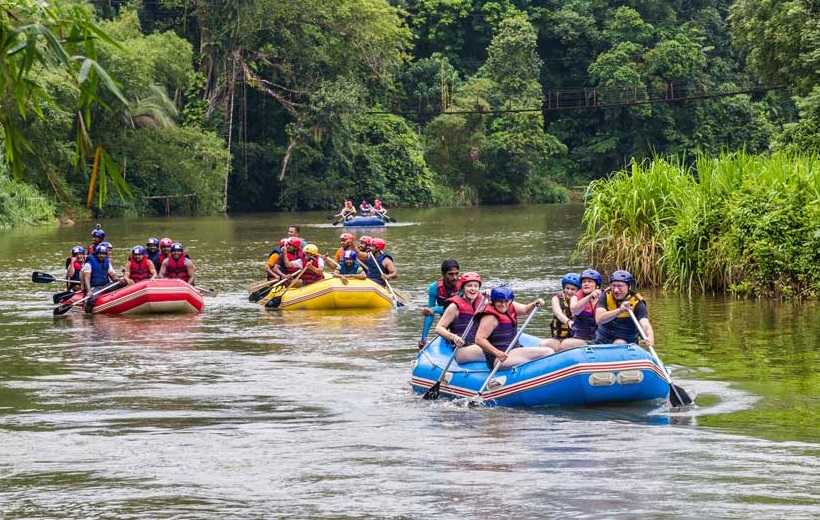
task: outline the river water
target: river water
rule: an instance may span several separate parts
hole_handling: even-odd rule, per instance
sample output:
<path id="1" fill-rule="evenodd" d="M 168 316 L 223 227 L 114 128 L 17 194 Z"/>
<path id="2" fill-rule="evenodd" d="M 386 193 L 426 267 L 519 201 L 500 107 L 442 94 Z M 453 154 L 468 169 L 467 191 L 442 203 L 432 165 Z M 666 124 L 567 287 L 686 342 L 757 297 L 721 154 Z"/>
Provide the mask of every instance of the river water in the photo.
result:
<path id="1" fill-rule="evenodd" d="M 262 261 L 292 222 L 324 252 L 333 252 L 342 229 L 330 226 L 324 213 L 279 214 L 209 218 L 101 222 L 121 267 L 128 247 L 166 235 L 183 242 L 198 265 L 198 284 L 218 290 L 201 315 L 186 317 L 121 317 L 73 315 L 53 318 L 51 296 L 65 287 L 30 283 L 33 269 L 61 275 L 64 256 L 75 243 L 87 245 L 93 222 L 62 229 L 32 229 L 3 233 L 0 246 L 0 517 L 21 519 L 108 518 L 128 519 L 323 518 L 624 518 L 820 518 L 820 435 L 818 431 L 820 317 L 815 304 L 754 302 L 710 296 L 691 298 L 646 291 L 660 355 L 672 369 L 675 381 L 697 396 L 696 408 L 673 412 L 665 404 L 565 409 L 464 408 L 448 400 L 424 401 L 409 390 L 410 364 L 416 354 L 426 285 L 437 277 L 443 257 L 457 256 L 463 270 L 479 270 L 489 284 L 510 283 L 520 299 L 548 297 L 559 289 L 562 274 L 585 267 L 570 257 L 580 232 L 581 205 L 394 210 L 398 223 L 370 234 L 384 237 L 400 271 L 395 286 L 416 299 L 407 307 L 371 312 L 266 311 L 247 301 L 246 285 L 262 279 Z M 545 335 L 547 312 L 533 319 L 527 332 Z"/>

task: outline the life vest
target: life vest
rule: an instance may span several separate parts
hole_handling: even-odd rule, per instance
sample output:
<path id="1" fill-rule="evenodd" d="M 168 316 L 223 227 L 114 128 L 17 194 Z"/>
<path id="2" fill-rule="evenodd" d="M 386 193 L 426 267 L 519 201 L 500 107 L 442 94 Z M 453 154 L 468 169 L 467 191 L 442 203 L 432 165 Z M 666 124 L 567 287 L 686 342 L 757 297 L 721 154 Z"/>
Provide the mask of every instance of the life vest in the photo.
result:
<path id="1" fill-rule="evenodd" d="M 152 254 L 146 252 L 146 257 L 154 264 L 156 272 L 158 273 L 161 267 L 163 258 L 160 251 L 158 250 Z"/>
<path id="2" fill-rule="evenodd" d="M 102 263 L 98 259 L 95 255 L 87 257 L 87 261 L 91 266 L 91 272 L 90 283 L 92 287 L 100 287 L 108 284 L 110 280 L 108 274 L 110 267 L 109 259 L 106 257 Z"/>
<path id="3" fill-rule="evenodd" d="M 517 316 L 515 313 L 514 306 L 510 304 L 506 313 L 503 314 L 498 311 L 490 304 L 483 310 L 476 314 L 476 320 L 480 320 L 485 315 L 491 315 L 496 317 L 498 324 L 487 339 L 495 348 L 502 351 L 506 351 L 510 344 L 517 334 Z M 485 352 L 485 358 L 488 366 L 493 368 L 496 358 L 492 354 Z M 516 346 L 511 347 L 516 349 Z"/>
<path id="4" fill-rule="evenodd" d="M 550 325 L 550 330 L 553 338 L 567 338 L 573 336 L 573 332 L 568 325 L 562 322 L 554 315 Z M 559 300 L 559 305 L 562 312 L 570 319 L 572 319 L 572 315 L 569 304 L 569 300 L 563 292 L 556 294 Z"/>
<path id="5" fill-rule="evenodd" d="M 313 273 L 310 269 L 306 269 L 303 273 L 301 279 L 305 285 L 311 284 L 319 281 L 323 279 L 324 277 L 322 273 Z M 308 262 L 307 260 L 303 261 L 305 266 L 309 265 L 315 267 L 319 268 L 319 260 L 316 256 L 312 261 Z"/>
<path id="6" fill-rule="evenodd" d="M 360 204 L 359 208 L 362 216 L 367 216 L 370 214 L 372 207 L 368 204 Z"/>
<path id="7" fill-rule="evenodd" d="M 383 251 L 380 256 L 377 258 L 371 253 L 368 258 L 367 263 L 367 277 L 373 281 L 383 286 L 386 286 L 386 281 L 382 279 L 381 274 L 383 273 L 388 274 L 384 267 L 384 259 L 388 258 L 392 260 L 393 257 Z"/>
<path id="8" fill-rule="evenodd" d="M 339 274 L 344 275 L 353 275 L 362 272 L 361 266 L 357 262 L 353 262 L 350 268 L 347 267 L 346 262 L 343 261 L 337 264 L 339 265 L 338 270 Z"/>
<path id="9" fill-rule="evenodd" d="M 478 328 L 477 320 L 474 317 L 476 311 L 485 299 L 480 293 L 472 304 L 463 297 L 459 295 L 454 296 L 445 303 L 456 305 L 458 312 L 457 316 L 449 325 L 448 330 L 463 338 L 465 344 L 472 344 L 475 340 L 475 334 Z M 470 325 L 470 330 L 466 330 L 468 325 Z"/>
<path id="10" fill-rule="evenodd" d="M 621 339 L 630 343 L 636 343 L 639 337 L 639 333 L 636 326 L 628 312 L 622 312 L 616 316 L 616 318 L 607 323 L 599 325 L 595 337 L 595 343 L 611 343 L 617 339 Z M 617 302 L 611 293 L 610 288 L 605 291 L 606 298 L 605 300 L 606 310 L 611 311 L 617 309 L 622 302 Z M 638 293 L 629 292 L 627 296 L 627 301 L 631 302 L 633 309 L 636 309 L 638 305 L 642 303 L 646 305 L 642 296 Z"/>
<path id="11" fill-rule="evenodd" d="M 172 255 L 167 258 L 167 268 L 165 274 L 165 278 L 173 278 L 182 280 L 188 282 L 189 280 L 188 270 L 186 264 L 187 256 L 181 255 L 176 261 Z"/>
<path id="12" fill-rule="evenodd" d="M 148 258 L 144 257 L 140 262 L 136 262 L 133 257 L 129 257 L 130 278 L 135 282 L 137 282 L 151 278 L 151 273 L 149 265 L 150 261 Z"/>
<path id="13" fill-rule="evenodd" d="M 304 264 L 304 257 L 301 251 L 295 254 L 293 253 L 287 252 L 283 255 L 277 261 L 280 265 L 280 269 L 287 274 L 295 273 L 301 270 L 300 268 L 295 266 L 287 267 L 284 262 L 285 254 L 288 260 L 291 264 L 297 260 L 302 259 Z"/>
<path id="14" fill-rule="evenodd" d="M 456 282 L 453 288 L 449 288 L 445 285 L 443 280 L 438 280 L 436 283 L 436 302 L 437 306 L 442 306 L 450 299 L 458 294 L 461 289 L 461 282 L 459 281 Z"/>
<path id="15" fill-rule="evenodd" d="M 581 312 L 573 316 L 573 337 L 579 339 L 590 341 L 594 340 L 598 326 L 595 320 L 595 308 L 588 302 Z M 587 296 L 579 291 L 577 294 L 579 299 Z"/>
<path id="16" fill-rule="evenodd" d="M 81 284 L 81 272 L 83 265 L 83 263 L 72 257 L 70 259 L 73 264 L 74 272 L 70 278 L 71 281 L 67 283 L 67 289 L 71 289 Z"/>

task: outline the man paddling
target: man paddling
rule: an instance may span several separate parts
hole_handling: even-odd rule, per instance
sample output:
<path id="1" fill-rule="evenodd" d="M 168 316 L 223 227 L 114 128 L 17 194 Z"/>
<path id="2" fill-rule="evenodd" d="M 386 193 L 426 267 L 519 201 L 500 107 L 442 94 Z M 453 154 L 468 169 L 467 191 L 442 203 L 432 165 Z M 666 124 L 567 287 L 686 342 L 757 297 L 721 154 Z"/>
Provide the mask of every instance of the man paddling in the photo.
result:
<path id="1" fill-rule="evenodd" d="M 626 270 L 616 270 L 610 277 L 610 286 L 604 293 L 604 297 L 599 299 L 595 313 L 595 318 L 598 326 L 596 331 L 595 342 L 599 344 L 616 343 L 637 343 L 639 336 L 639 331 L 629 313 L 631 309 L 646 334 L 644 344 L 649 347 L 654 345 L 654 332 L 648 317 L 648 312 L 646 303 L 641 295 L 633 291 L 634 277 Z"/>
<path id="2" fill-rule="evenodd" d="M 444 306 L 447 300 L 459 294 L 461 287 L 461 283 L 459 278 L 460 272 L 459 262 L 453 258 L 448 258 L 442 261 L 441 268 L 441 278 L 431 283 L 428 288 L 428 305 L 422 308 L 423 322 L 423 327 L 421 337 L 417 345 L 421 350 L 426 344 L 429 331 L 433 323 L 435 314 L 442 315 L 444 311 Z"/>

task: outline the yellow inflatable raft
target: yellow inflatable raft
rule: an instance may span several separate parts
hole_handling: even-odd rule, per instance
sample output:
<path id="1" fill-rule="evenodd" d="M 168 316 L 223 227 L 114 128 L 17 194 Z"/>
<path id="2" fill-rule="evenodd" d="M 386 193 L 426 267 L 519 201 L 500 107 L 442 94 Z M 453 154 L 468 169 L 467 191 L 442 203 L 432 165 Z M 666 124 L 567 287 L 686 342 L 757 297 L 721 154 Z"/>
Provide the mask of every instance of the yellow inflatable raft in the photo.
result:
<path id="1" fill-rule="evenodd" d="M 393 300 L 387 289 L 370 280 L 348 279 L 348 285 L 343 284 L 341 280 L 326 274 L 324 280 L 303 287 L 288 289 L 281 298 L 280 309 L 295 310 L 357 309 L 378 308 L 388 308 L 394 305 Z"/>

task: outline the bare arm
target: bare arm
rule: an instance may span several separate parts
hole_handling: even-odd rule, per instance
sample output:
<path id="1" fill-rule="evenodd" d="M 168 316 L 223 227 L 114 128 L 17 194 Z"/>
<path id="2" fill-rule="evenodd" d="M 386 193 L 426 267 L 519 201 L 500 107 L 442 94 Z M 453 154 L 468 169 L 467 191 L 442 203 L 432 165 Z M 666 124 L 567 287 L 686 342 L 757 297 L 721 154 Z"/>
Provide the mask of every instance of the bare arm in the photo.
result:
<path id="1" fill-rule="evenodd" d="M 475 344 L 482 348 L 482 350 L 495 356 L 501 362 L 505 361 L 507 357 L 505 352 L 502 351 L 493 346 L 488 339 L 497 326 L 499 321 L 493 315 L 486 315 L 482 317 L 477 330 L 475 340 Z"/>
<path id="2" fill-rule="evenodd" d="M 447 307 L 435 327 L 435 333 L 456 345 L 463 344 L 463 340 L 459 336 L 448 330 L 448 328 L 458 314 L 458 306 L 452 304 Z"/>

